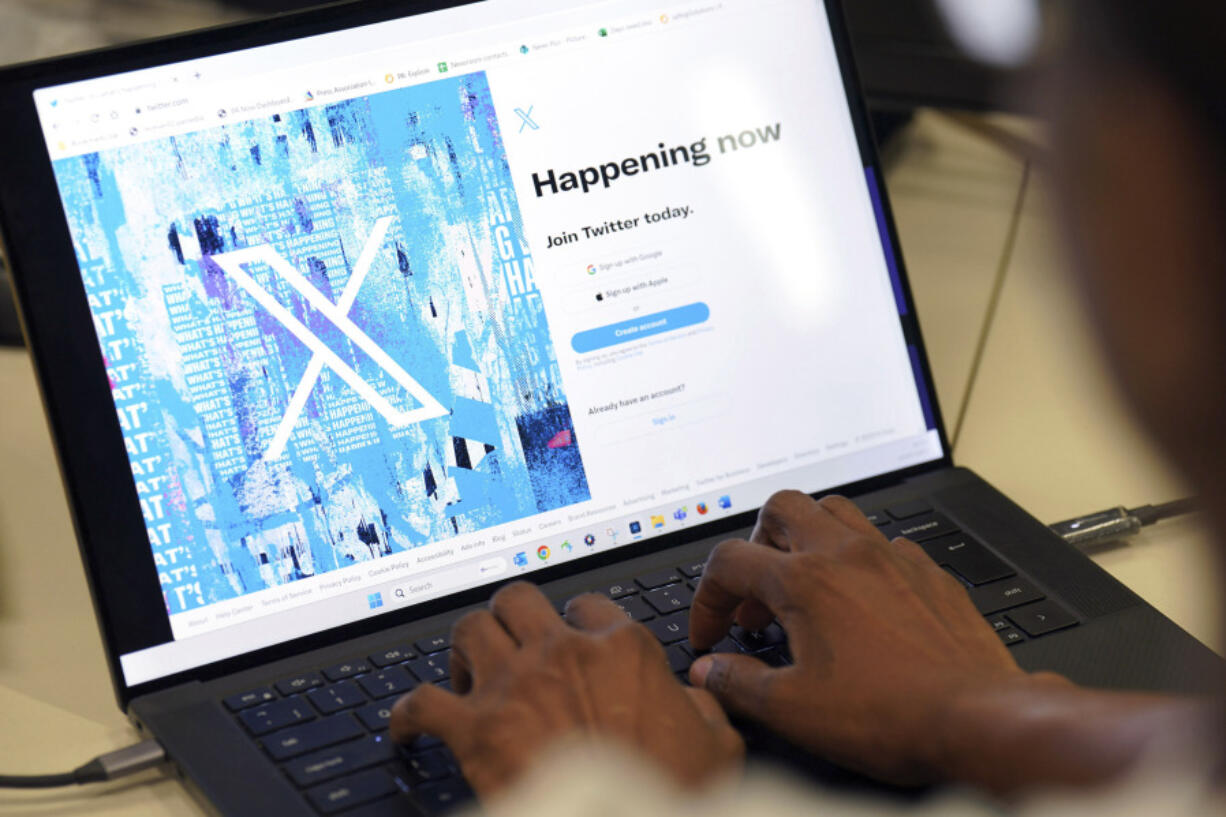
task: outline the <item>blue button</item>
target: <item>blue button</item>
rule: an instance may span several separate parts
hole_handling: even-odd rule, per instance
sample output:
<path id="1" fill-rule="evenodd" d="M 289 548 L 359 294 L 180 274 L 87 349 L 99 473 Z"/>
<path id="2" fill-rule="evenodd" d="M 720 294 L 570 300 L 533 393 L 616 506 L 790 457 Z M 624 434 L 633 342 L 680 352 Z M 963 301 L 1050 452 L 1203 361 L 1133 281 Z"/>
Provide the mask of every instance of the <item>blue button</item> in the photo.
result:
<path id="1" fill-rule="evenodd" d="M 581 354 L 704 323 L 709 319 L 710 309 L 704 302 L 696 303 L 577 333 L 572 339 L 572 349 Z"/>

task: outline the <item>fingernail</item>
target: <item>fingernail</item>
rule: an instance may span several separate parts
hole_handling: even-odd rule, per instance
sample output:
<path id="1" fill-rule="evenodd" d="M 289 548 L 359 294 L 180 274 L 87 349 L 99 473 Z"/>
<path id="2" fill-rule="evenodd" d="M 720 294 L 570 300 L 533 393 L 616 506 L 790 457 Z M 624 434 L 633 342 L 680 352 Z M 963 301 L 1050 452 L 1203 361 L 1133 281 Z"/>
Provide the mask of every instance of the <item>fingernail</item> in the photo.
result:
<path id="1" fill-rule="evenodd" d="M 698 658 L 692 665 L 690 671 L 690 679 L 692 684 L 697 687 L 705 687 L 705 680 L 714 664 L 716 659 L 709 655 Z"/>

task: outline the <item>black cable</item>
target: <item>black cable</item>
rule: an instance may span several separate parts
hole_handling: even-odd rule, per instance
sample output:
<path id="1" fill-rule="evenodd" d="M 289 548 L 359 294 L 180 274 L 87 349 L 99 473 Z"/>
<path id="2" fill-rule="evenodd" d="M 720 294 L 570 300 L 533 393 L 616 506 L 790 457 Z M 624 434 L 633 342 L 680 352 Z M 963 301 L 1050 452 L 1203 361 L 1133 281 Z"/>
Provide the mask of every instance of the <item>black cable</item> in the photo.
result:
<path id="1" fill-rule="evenodd" d="M 1129 514 L 1139 519 L 1143 525 L 1150 525 L 1163 520 L 1189 514 L 1195 512 L 1199 507 L 1193 498 L 1185 498 L 1157 505 L 1146 505 L 1128 510 Z"/>
<path id="2" fill-rule="evenodd" d="M 41 788 L 54 788 L 77 784 L 74 773 L 63 774 L 19 776 L 12 776 L 0 775 L 0 788 L 34 789 Z"/>
<path id="3" fill-rule="evenodd" d="M 1164 520 L 1192 513 L 1200 509 L 1195 499 L 1185 498 L 1157 505 L 1146 505 L 1131 509 L 1121 506 L 1081 516 L 1054 524 L 1049 527 L 1067 542 L 1082 549 L 1100 542 L 1117 539 L 1134 534 L 1142 528 Z"/>
<path id="4" fill-rule="evenodd" d="M 0 788 L 25 789 L 54 788 L 114 780 L 160 764 L 165 760 L 165 753 L 160 744 L 153 740 L 147 740 L 141 743 L 99 756 L 70 772 L 57 774 L 35 775 L 0 775 Z"/>
<path id="5" fill-rule="evenodd" d="M 21 776 L 0 775 L 0 788 L 54 788 L 103 781 L 108 779 L 100 761 L 96 759 L 68 773 Z"/>

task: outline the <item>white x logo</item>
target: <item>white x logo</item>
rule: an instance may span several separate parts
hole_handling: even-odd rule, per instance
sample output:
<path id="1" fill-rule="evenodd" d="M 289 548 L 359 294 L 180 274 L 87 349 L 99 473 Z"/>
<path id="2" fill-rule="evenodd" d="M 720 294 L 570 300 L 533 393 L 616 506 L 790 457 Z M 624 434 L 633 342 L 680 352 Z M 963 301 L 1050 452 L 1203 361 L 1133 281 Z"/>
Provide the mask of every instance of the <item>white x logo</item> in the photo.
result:
<path id="1" fill-rule="evenodd" d="M 448 411 L 411 376 L 347 317 L 393 218 L 387 217 L 379 220 L 367 242 L 337 303 L 332 303 L 270 245 L 252 247 L 213 256 L 213 260 L 259 304 L 314 353 L 293 395 L 266 453 L 266 459 L 277 459 L 282 455 L 295 425 L 324 367 L 328 366 L 394 427 L 403 427 L 447 415 Z M 243 266 L 261 262 L 269 266 L 305 298 L 313 308 L 330 320 L 339 330 L 413 396 L 422 406 L 409 411 L 398 410 L 250 276 Z"/>

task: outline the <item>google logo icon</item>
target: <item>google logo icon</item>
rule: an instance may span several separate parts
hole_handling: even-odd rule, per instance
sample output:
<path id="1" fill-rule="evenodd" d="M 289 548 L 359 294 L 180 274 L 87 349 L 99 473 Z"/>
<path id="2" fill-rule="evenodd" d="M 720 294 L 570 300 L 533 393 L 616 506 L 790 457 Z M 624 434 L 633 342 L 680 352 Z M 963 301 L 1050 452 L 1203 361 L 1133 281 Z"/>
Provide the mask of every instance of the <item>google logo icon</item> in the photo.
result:
<path id="1" fill-rule="evenodd" d="M 587 272 L 590 276 L 594 276 L 598 271 L 596 265 L 589 265 L 587 268 Z"/>
<path id="2" fill-rule="evenodd" d="M 548 546 L 543 545 L 538 548 L 537 553 L 538 559 L 545 562 L 549 558 L 551 554 L 550 550 Z"/>

